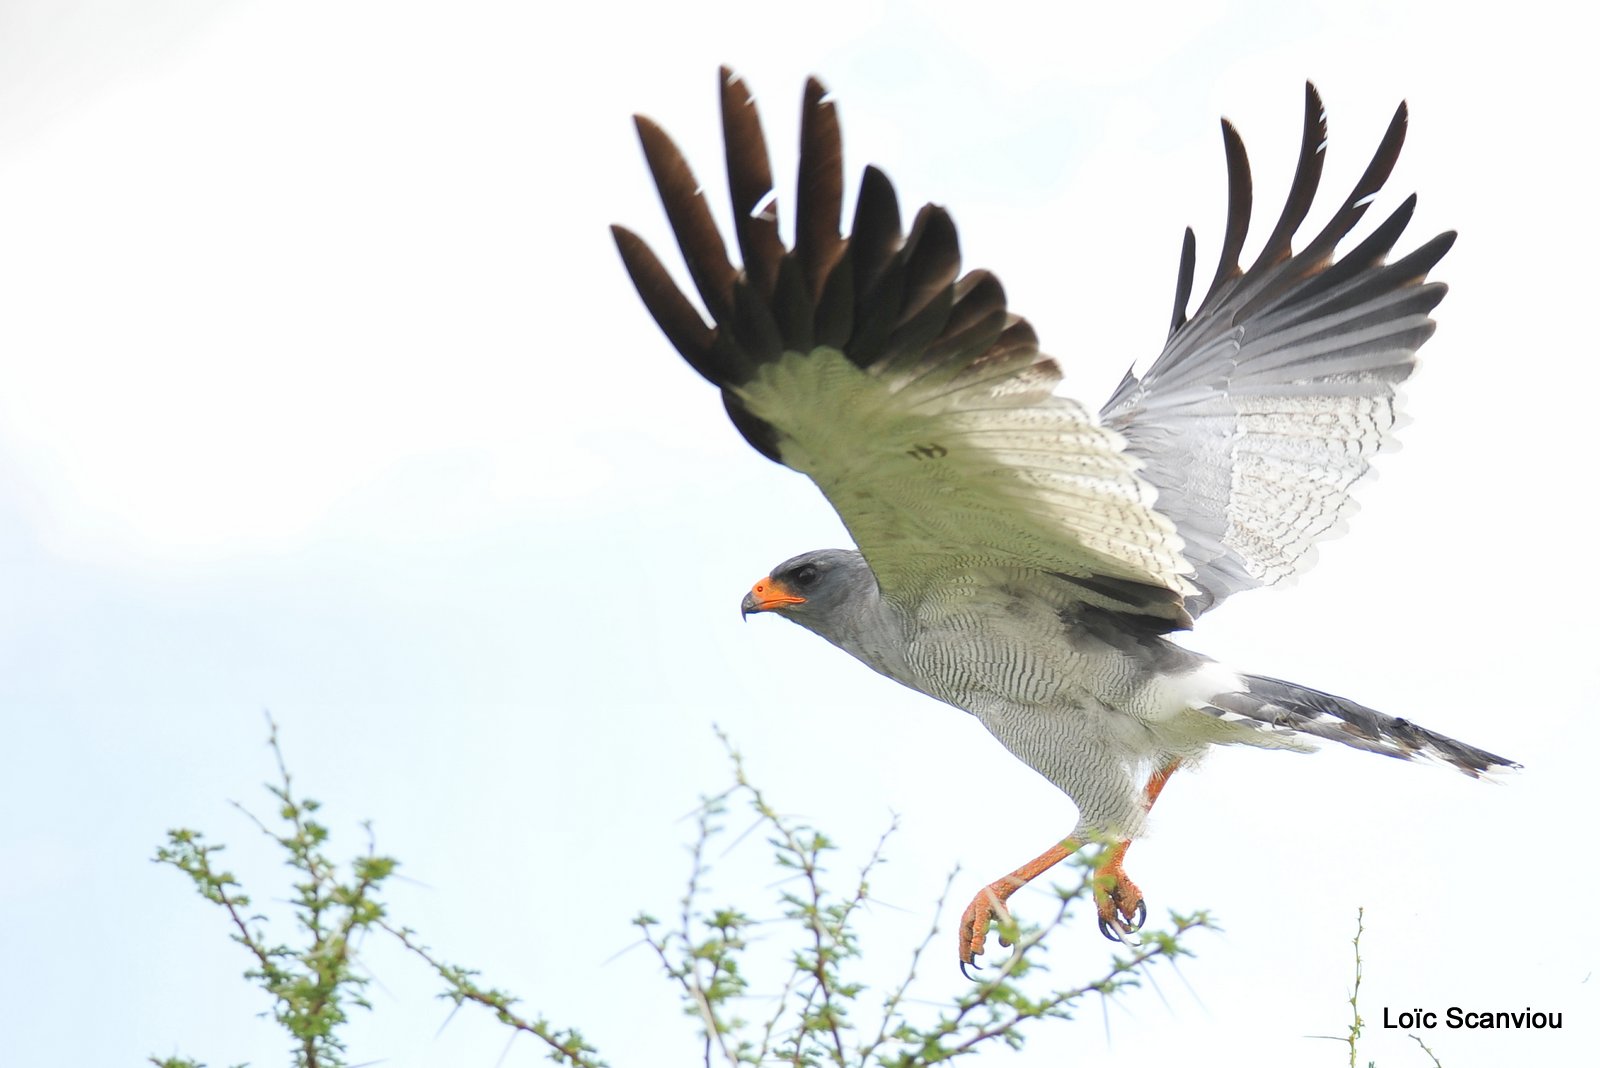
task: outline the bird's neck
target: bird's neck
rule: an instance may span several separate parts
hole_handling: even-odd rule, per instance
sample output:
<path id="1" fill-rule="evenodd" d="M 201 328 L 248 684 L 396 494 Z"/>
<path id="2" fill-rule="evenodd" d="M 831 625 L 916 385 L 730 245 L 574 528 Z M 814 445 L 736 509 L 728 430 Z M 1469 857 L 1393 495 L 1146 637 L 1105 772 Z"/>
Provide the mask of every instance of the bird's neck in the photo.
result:
<path id="1" fill-rule="evenodd" d="M 863 587 L 842 610 L 832 615 L 825 626 L 813 626 L 809 628 L 875 670 L 906 685 L 915 687 L 906 662 L 905 653 L 909 643 L 908 624 L 902 612 L 882 596 L 874 582 Z"/>

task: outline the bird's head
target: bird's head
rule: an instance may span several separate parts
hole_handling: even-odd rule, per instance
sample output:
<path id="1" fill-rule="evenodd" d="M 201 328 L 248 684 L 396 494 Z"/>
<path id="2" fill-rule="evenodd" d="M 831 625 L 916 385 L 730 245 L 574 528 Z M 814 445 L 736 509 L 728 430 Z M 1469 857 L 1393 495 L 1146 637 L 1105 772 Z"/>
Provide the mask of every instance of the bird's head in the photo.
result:
<path id="1" fill-rule="evenodd" d="M 759 612 L 773 612 L 820 633 L 828 634 L 829 624 L 847 613 L 847 607 L 876 590 L 876 583 L 863 556 L 854 550 L 824 549 L 805 553 L 787 560 L 773 569 L 770 575 L 759 580 L 741 602 L 741 615 Z"/>

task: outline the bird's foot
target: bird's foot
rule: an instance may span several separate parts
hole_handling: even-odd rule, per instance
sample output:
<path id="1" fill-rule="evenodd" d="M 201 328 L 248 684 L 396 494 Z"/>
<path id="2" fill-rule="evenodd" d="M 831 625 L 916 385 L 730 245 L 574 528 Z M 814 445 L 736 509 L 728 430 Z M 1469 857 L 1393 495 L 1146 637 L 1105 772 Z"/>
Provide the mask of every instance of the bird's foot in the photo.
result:
<path id="1" fill-rule="evenodd" d="M 1033 879 L 1060 862 L 1077 849 L 1081 843 L 1071 839 L 1065 839 L 1053 845 L 1042 854 L 1002 878 L 991 883 L 977 894 L 964 912 L 959 930 L 959 957 L 962 971 L 969 979 L 973 978 L 967 970 L 975 964 L 975 958 L 983 953 L 987 934 L 992 923 L 998 921 L 1002 926 L 1001 945 L 1011 945 L 1007 932 L 1015 931 L 1005 903 L 1012 894 Z"/>
<path id="2" fill-rule="evenodd" d="M 1147 918 L 1146 905 L 1141 891 L 1121 869 L 1120 863 L 1113 863 L 1097 876 L 1095 894 L 1100 932 L 1109 940 L 1128 943 L 1130 935 L 1142 928 Z"/>
<path id="3" fill-rule="evenodd" d="M 976 895 L 964 911 L 958 931 L 960 966 L 964 976 L 970 980 L 977 979 L 968 969 L 977 966 L 975 958 L 983 954 L 990 925 L 997 921 L 1004 927 L 1011 924 L 1011 916 L 1004 902 L 1017 887 L 1005 880 L 1001 880 L 987 886 Z M 1010 946 L 1010 940 L 1002 933 L 999 937 L 1002 946 Z"/>

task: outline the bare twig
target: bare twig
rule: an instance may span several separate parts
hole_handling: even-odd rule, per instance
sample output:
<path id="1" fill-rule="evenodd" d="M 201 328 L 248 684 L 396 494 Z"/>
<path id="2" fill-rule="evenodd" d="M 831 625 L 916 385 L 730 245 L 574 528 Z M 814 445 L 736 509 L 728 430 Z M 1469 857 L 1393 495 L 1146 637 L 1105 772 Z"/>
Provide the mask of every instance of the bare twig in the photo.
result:
<path id="1" fill-rule="evenodd" d="M 542 1018 L 528 1019 L 512 1009 L 518 999 L 498 990 L 479 987 L 473 977 L 478 973 L 441 961 L 427 948 L 415 940 L 414 932 L 379 919 L 376 925 L 393 937 L 405 948 L 425 962 L 444 980 L 450 989 L 445 995 L 458 1006 L 468 1001 L 492 1010 L 497 1020 L 515 1032 L 533 1035 L 548 1047 L 553 1057 L 575 1068 L 605 1068 L 605 1062 L 591 1055 L 595 1052 L 574 1030 L 557 1030 Z"/>
<path id="2" fill-rule="evenodd" d="M 1349 1001 L 1352 1012 L 1352 1021 L 1348 1031 L 1349 1058 L 1350 1068 L 1356 1068 L 1357 1058 L 1357 1043 L 1362 1031 L 1364 1022 L 1359 1012 L 1358 999 L 1362 976 L 1362 960 L 1360 950 L 1360 942 L 1364 927 L 1364 907 L 1358 907 L 1357 931 L 1352 941 L 1355 963 L 1354 980 Z"/>
<path id="3" fill-rule="evenodd" d="M 1434 1068 L 1443 1068 L 1438 1058 L 1427 1044 L 1423 1042 L 1420 1036 L 1414 1033 L 1409 1033 L 1409 1035 L 1423 1050 L 1428 1056 L 1433 1063 Z"/>

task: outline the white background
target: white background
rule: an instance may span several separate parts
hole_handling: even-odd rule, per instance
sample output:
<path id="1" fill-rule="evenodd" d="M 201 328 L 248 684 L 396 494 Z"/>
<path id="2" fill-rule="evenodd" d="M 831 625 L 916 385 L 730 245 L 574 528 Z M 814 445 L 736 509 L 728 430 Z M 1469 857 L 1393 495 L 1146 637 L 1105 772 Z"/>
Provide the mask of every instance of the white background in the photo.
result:
<path id="1" fill-rule="evenodd" d="M 1192 644 L 1233 664 L 1342 693 L 1526 763 L 1504 786 L 1355 753 L 1222 752 L 1170 786 L 1129 866 L 1156 911 L 1210 907 L 1225 928 L 1159 990 L 1040 1032 L 1020 1058 L 998 1049 L 984 1063 L 1344 1064 L 1344 1025 L 1355 909 L 1366 907 L 1365 1057 L 1387 1067 L 1430 1063 L 1406 1036 L 1376 1026 L 1383 1008 L 1563 1011 L 1563 1032 L 1425 1035 L 1445 1066 L 1575 1062 L 1597 1039 L 1591 785 L 1595 753 L 1593 187 L 1588 32 L 1537 1 L 1474 16 L 1460 6 L 1382 3 L 1106 5 L 881 3 L 595 5 L 579 13 L 513 3 L 11 2 L 0 11 L 0 1063 L 114 1065 L 180 1052 L 214 1064 L 287 1062 L 221 914 L 150 857 L 169 826 L 200 826 L 267 904 L 282 870 L 229 800 L 267 812 L 264 708 L 274 714 L 303 791 L 324 801 L 341 856 L 361 848 L 361 818 L 404 863 L 393 912 L 432 945 L 594 1041 L 614 1065 L 691 1065 L 700 1044 L 628 920 L 673 911 L 687 871 L 685 813 L 729 776 L 711 723 L 729 731 L 773 801 L 829 830 L 858 864 L 891 815 L 903 820 L 863 929 L 872 981 L 897 975 L 952 864 L 963 866 L 919 995 L 937 1001 L 960 989 L 951 930 L 964 898 L 1071 827 L 1072 807 L 958 713 L 890 684 L 795 627 L 737 618 L 738 598 L 776 560 L 845 538 L 811 486 L 749 451 L 637 304 L 604 228 L 625 221 L 677 262 L 628 119 L 638 109 L 666 124 L 721 202 L 715 67 L 735 63 L 761 99 L 786 210 L 802 78 L 821 74 L 841 106 L 848 170 L 884 165 L 907 204 L 950 204 L 969 265 L 993 267 L 1090 406 L 1163 340 L 1182 226 L 1197 226 L 1204 283 L 1221 234 L 1226 192 L 1216 117 L 1234 118 L 1252 152 L 1262 236 L 1293 173 L 1304 78 L 1324 91 L 1331 137 L 1317 226 L 1359 175 L 1399 99 L 1412 103 L 1411 137 L 1374 221 L 1415 188 L 1422 199 L 1404 249 L 1447 227 L 1463 236 L 1435 274 L 1452 285 L 1409 395 L 1405 450 L 1384 458 L 1346 537 L 1293 590 L 1242 596 L 1203 621 Z M 369 944 L 376 1010 L 350 1028 L 351 1061 L 401 1066 L 500 1064 L 505 1034 L 469 1011 L 452 1020 L 411 961 Z M 1108 949 L 1084 916 L 1053 942 L 1062 981 L 1094 975 Z M 769 901 L 776 891 L 756 849 L 748 875 L 719 859 L 714 900 Z M 543 1064 L 537 1044 L 520 1040 L 503 1064 Z M 1050 900 L 1033 890 L 1015 904 L 1040 920 Z"/>

